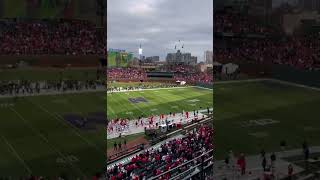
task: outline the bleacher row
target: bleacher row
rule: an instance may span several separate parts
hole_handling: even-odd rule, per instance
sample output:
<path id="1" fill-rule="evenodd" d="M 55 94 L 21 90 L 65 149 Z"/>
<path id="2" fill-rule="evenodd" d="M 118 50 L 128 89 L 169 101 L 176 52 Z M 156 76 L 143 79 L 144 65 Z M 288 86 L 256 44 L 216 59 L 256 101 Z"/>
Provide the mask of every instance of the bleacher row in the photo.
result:
<path id="1" fill-rule="evenodd" d="M 197 130 L 187 133 L 185 137 L 173 139 L 159 146 L 159 148 L 155 149 L 152 148 L 132 158 L 130 162 L 126 164 L 118 164 L 112 168 L 107 171 L 107 178 L 113 180 L 123 179 L 128 180 L 136 180 L 146 178 L 148 179 L 154 176 L 160 175 L 159 179 L 168 179 L 184 172 L 190 169 L 198 164 L 202 162 L 202 159 L 194 159 L 213 149 L 213 129 L 210 127 L 205 125 L 198 128 Z M 208 158 L 212 157 L 212 154 L 204 154 L 204 158 Z M 172 169 L 174 171 L 166 172 Z M 192 162 L 186 163 L 191 160 Z M 184 165 L 181 164 L 187 163 Z"/>
<path id="2" fill-rule="evenodd" d="M 190 69 L 187 65 L 184 69 L 183 66 L 179 66 L 179 68 L 174 70 L 176 70 L 173 77 L 173 80 L 178 81 L 185 81 L 188 83 L 199 83 L 212 84 L 213 82 L 213 74 L 210 72 L 184 71 Z M 108 69 L 107 70 L 107 76 L 108 80 L 121 80 L 140 81 L 144 81 L 148 79 L 146 71 L 142 69 L 136 68 L 110 68 Z M 165 71 L 168 72 L 172 71 L 172 67 L 167 67 L 169 68 Z"/>
<path id="3" fill-rule="evenodd" d="M 101 55 L 106 54 L 106 47 L 104 39 L 104 30 L 96 28 L 96 25 L 88 21 L 82 20 L 36 20 L 6 19 L 0 21 L 0 54 L 3 55 L 73 55 Z"/>
<path id="4" fill-rule="evenodd" d="M 262 64 L 283 64 L 300 69 L 307 70 L 320 69 L 320 43 L 319 36 L 310 34 L 302 36 L 294 36 L 286 35 L 283 31 L 273 28 L 257 24 L 257 21 L 253 21 L 251 16 L 240 14 L 239 12 L 226 10 L 222 11 L 217 11 L 214 16 L 215 26 L 215 31 L 221 34 L 216 36 L 216 43 L 214 44 L 213 59 L 221 63 L 240 62 L 248 62 Z M 226 37 L 222 33 L 230 33 Z M 255 36 L 259 36 L 259 38 L 255 38 Z"/>

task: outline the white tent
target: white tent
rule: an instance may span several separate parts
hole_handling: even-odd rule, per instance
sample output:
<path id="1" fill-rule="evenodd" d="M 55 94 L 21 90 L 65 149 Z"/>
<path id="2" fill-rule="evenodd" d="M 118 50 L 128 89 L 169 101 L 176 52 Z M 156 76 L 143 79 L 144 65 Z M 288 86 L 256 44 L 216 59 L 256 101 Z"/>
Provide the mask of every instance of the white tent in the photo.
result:
<path id="1" fill-rule="evenodd" d="M 222 66 L 222 73 L 227 74 L 227 73 L 230 74 L 235 72 L 239 67 L 237 64 L 229 63 L 225 64 Z"/>

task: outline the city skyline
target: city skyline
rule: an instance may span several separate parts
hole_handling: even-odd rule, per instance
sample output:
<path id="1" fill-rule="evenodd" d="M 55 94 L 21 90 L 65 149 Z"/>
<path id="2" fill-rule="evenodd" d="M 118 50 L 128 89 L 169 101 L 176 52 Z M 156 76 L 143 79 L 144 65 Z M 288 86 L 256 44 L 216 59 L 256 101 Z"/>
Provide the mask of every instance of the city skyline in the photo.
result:
<path id="1" fill-rule="evenodd" d="M 160 56 L 160 60 L 165 60 L 167 53 L 171 53 L 175 52 L 179 49 L 183 52 L 189 52 L 193 55 L 197 56 L 199 60 L 203 61 L 203 53 L 204 51 L 213 49 L 213 4 L 212 0 L 204 0 L 200 3 L 196 0 L 177 0 L 173 1 L 167 0 L 108 0 L 107 23 L 107 48 L 122 49 L 134 53 L 134 56 L 139 57 L 138 52 L 141 43 L 144 56 Z M 184 48 L 180 47 L 184 44 Z M 174 48 L 177 44 L 177 49 Z"/>

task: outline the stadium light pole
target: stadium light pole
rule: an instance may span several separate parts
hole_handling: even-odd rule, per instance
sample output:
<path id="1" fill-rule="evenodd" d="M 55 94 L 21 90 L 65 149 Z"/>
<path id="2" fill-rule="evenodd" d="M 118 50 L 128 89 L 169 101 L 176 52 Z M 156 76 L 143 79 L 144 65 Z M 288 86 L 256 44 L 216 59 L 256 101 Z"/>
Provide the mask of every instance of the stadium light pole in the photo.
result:
<path id="1" fill-rule="evenodd" d="M 141 47 L 141 43 L 140 45 L 139 50 L 138 54 L 139 53 L 140 62 L 139 65 L 141 66 L 142 59 L 142 55 L 143 49 Z"/>

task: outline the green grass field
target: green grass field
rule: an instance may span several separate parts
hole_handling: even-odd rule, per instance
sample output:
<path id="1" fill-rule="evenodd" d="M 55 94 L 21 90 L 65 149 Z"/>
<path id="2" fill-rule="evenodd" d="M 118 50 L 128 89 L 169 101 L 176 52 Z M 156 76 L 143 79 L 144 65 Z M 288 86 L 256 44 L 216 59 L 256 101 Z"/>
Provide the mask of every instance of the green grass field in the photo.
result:
<path id="1" fill-rule="evenodd" d="M 190 111 L 202 109 L 206 109 L 208 107 L 212 107 L 213 94 L 212 90 L 205 89 L 192 87 L 188 87 L 184 88 L 158 89 L 141 91 L 131 92 L 125 92 L 109 94 L 107 96 L 107 118 L 117 118 L 115 117 L 134 119 L 138 118 L 140 116 L 146 117 L 151 115 L 168 114 L 171 112 L 179 113 L 183 111 Z M 129 98 L 138 98 L 141 97 L 148 101 L 147 102 L 133 103 L 129 102 Z"/>
<path id="2" fill-rule="evenodd" d="M 242 152 L 246 154 L 258 154 L 263 147 L 267 151 L 280 151 L 280 140 L 286 140 L 289 149 L 294 148 L 301 148 L 301 144 L 305 138 L 311 145 L 320 145 L 320 124 L 318 110 L 320 102 L 320 91 L 317 91 L 299 87 L 291 86 L 269 81 L 263 82 L 253 82 L 220 84 L 216 84 L 214 88 L 214 118 L 216 133 L 215 137 L 216 157 L 218 159 L 225 158 L 230 149 L 237 153 Z M 270 124 L 266 124 L 269 120 Z"/>
<path id="3" fill-rule="evenodd" d="M 63 115 L 67 113 L 73 113 L 85 115 L 91 112 L 104 112 L 105 102 L 106 95 L 103 91 L 98 93 L 89 93 L 61 95 L 44 96 L 26 97 L 17 99 L 16 101 L 12 98 L 0 98 L 0 105 L 1 122 L 0 131 L 0 177 L 5 176 L 13 176 L 15 179 L 21 176 L 25 176 L 31 173 L 35 175 L 42 175 L 52 177 L 63 174 L 67 175 L 72 179 L 84 176 L 90 177 L 97 172 L 101 171 L 105 164 L 105 130 L 104 125 L 97 125 L 96 130 L 85 130 L 74 127 L 63 118 Z"/>

